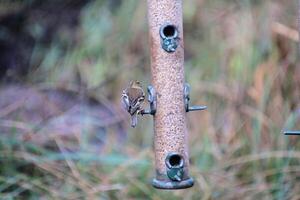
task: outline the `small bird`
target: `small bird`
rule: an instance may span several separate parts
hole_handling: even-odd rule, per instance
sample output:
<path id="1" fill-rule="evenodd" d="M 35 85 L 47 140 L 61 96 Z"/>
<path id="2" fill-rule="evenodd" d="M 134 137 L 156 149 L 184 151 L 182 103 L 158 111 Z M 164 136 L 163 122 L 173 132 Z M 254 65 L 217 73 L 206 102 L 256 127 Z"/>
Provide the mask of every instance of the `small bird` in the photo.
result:
<path id="1" fill-rule="evenodd" d="M 142 107 L 141 107 L 145 98 L 145 94 L 139 81 L 131 81 L 125 90 L 123 90 L 122 97 L 121 101 L 124 108 L 131 116 L 131 126 L 134 127 L 137 125 L 137 115 L 142 111 Z"/>

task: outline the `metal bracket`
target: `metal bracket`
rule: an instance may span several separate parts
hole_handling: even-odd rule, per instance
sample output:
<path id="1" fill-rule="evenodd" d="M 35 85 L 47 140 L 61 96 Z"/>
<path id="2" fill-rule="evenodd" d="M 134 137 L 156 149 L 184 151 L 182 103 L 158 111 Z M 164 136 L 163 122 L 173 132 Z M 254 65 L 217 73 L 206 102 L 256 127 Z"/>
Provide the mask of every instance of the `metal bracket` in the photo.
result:
<path id="1" fill-rule="evenodd" d="M 154 115 L 156 112 L 156 92 L 153 86 L 149 85 L 147 88 L 148 96 L 148 101 L 150 106 L 149 107 L 151 108 L 144 110 L 143 109 L 140 113 L 141 115 L 148 114 Z"/>
<path id="2" fill-rule="evenodd" d="M 191 106 L 189 105 L 190 97 L 190 85 L 187 83 L 185 83 L 184 90 L 184 96 L 185 108 L 186 112 L 192 111 L 196 111 L 203 110 L 207 109 L 207 106 Z"/>

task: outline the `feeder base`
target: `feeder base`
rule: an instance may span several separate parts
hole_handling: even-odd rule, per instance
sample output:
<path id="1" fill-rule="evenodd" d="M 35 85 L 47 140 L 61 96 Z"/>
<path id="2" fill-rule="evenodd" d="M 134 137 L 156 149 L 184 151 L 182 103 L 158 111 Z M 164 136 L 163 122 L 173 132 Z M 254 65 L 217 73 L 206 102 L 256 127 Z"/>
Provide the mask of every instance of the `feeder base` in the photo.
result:
<path id="1" fill-rule="evenodd" d="M 194 185 L 194 180 L 191 178 L 186 179 L 179 182 L 175 181 L 165 180 L 159 180 L 154 178 L 152 182 L 153 187 L 157 188 L 158 189 L 170 189 L 168 190 L 177 189 L 183 189 L 191 187 Z"/>

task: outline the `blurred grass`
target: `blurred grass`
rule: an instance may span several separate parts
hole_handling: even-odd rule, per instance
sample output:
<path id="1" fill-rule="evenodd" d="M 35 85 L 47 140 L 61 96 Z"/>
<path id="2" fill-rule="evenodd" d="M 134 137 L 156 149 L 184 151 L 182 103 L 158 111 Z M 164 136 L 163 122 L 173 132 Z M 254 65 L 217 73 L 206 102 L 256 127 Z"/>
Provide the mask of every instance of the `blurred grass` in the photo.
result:
<path id="1" fill-rule="evenodd" d="M 145 117 L 136 129 L 128 129 L 129 134 L 123 143 L 118 140 L 114 131 L 110 130 L 102 152 L 95 153 L 89 151 L 88 143 L 77 152 L 68 151 L 60 139 L 55 140 L 55 149 L 18 139 L 17 129 L 11 129 L 11 134 L 0 137 L 0 199 L 7 199 L 296 199 L 300 199 L 300 138 L 283 136 L 282 129 L 300 129 L 299 110 L 300 106 L 299 83 L 299 62 L 296 51 L 298 46 L 295 41 L 273 32 L 271 28 L 272 23 L 278 22 L 292 28 L 296 28 L 296 1 L 252 1 L 248 0 L 238 1 L 229 0 L 225 1 L 192 0 L 184 1 L 185 68 L 186 80 L 192 85 L 192 101 L 196 104 L 207 105 L 209 110 L 199 113 L 191 113 L 188 117 L 190 141 L 191 174 L 195 179 L 195 186 L 190 189 L 178 191 L 164 191 L 153 189 L 149 183 L 154 174 L 152 144 L 152 121 L 150 117 Z M 111 8 L 109 1 L 91 1 L 81 10 L 79 26 L 74 30 L 64 28 L 57 30 L 51 45 L 47 48 L 37 41 L 43 24 L 32 24 L 29 28 L 37 39 L 30 60 L 31 70 L 27 79 L 27 83 L 38 86 L 71 88 L 78 83 L 78 77 L 88 93 L 94 93 L 99 99 L 104 98 L 119 106 L 120 93 L 129 80 L 136 79 L 141 80 L 144 86 L 150 84 L 150 71 L 149 50 L 145 1 L 129 0 Z M 1 10 L 12 5 L 6 2 L 1 5 Z M 16 7 L 24 5 L 23 1 L 15 1 Z"/>

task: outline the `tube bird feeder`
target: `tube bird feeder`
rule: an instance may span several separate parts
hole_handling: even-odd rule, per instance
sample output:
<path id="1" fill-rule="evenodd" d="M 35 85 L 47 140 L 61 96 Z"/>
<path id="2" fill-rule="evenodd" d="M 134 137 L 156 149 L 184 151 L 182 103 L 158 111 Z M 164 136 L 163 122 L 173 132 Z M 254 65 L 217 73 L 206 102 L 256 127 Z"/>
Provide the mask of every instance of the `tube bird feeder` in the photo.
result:
<path id="1" fill-rule="evenodd" d="M 185 84 L 184 73 L 184 50 L 183 33 L 182 10 L 182 0 L 147 0 L 148 12 L 148 19 L 151 55 L 151 61 L 152 87 L 148 87 L 150 107 L 155 108 L 143 114 L 153 114 L 154 118 L 154 141 L 155 161 L 156 177 L 152 180 L 153 187 L 161 189 L 181 189 L 193 186 L 193 180 L 189 175 L 188 134 L 186 120 L 186 111 L 202 110 L 206 108 L 205 106 L 197 106 L 191 107 L 188 105 L 189 99 L 189 86 Z"/>

